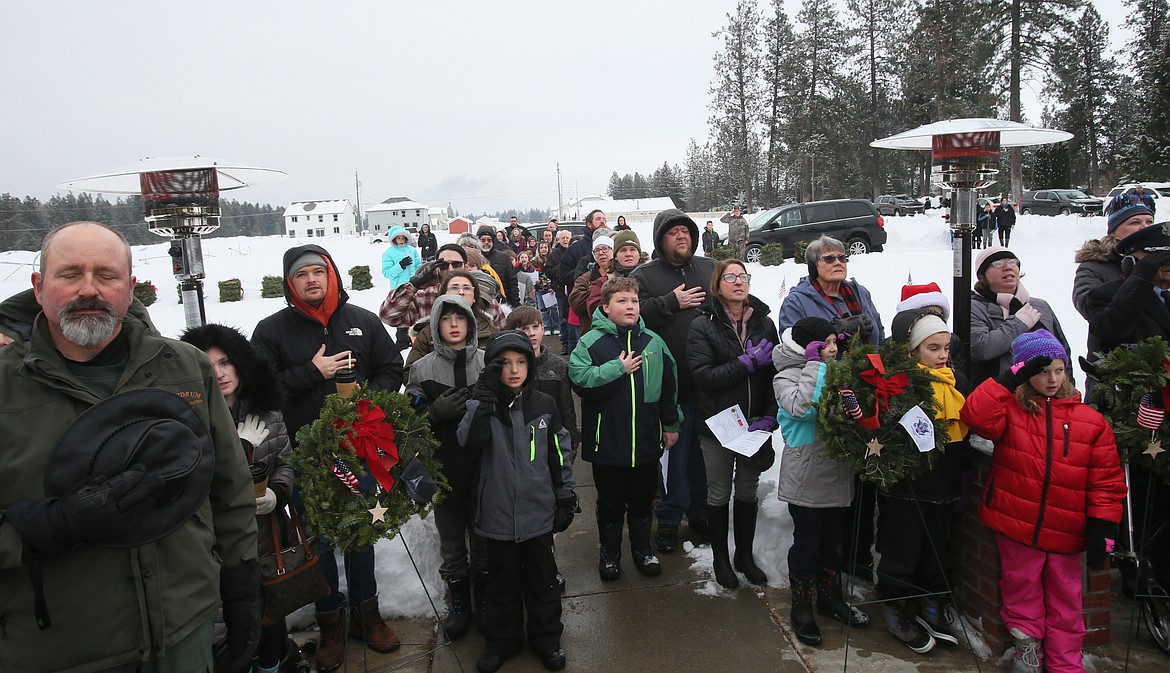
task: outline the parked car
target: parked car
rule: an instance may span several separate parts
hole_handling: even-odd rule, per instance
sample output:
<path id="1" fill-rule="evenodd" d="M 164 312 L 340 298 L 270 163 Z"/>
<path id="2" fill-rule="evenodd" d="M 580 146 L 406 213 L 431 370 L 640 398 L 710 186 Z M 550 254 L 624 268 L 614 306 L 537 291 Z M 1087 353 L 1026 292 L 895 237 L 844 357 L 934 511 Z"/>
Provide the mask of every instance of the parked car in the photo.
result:
<path id="1" fill-rule="evenodd" d="M 1092 197 L 1077 189 L 1055 189 L 1051 190 L 1029 190 L 1024 192 L 1018 204 L 1018 209 L 1021 215 L 1033 214 L 1046 215 L 1065 215 L 1072 214 L 1087 215 L 1100 213 L 1104 202 L 1099 197 Z"/>
<path id="2" fill-rule="evenodd" d="M 877 197 L 874 202 L 879 214 L 887 216 L 893 215 L 898 216 L 919 214 L 924 212 L 925 208 L 923 204 L 906 194 L 899 194 L 897 195 L 885 195 Z"/>
<path id="3" fill-rule="evenodd" d="M 567 221 L 558 223 L 558 232 L 561 230 L 567 230 L 571 232 L 574 240 L 578 239 L 588 231 L 586 224 L 582 221 Z"/>
<path id="4" fill-rule="evenodd" d="M 758 263 L 763 245 L 781 243 L 785 257 L 794 257 L 796 242 L 810 242 L 825 234 L 845 242 L 847 253 L 853 255 L 881 251 L 887 239 L 887 233 L 884 229 L 884 220 L 873 203 L 860 199 L 809 202 L 782 206 L 762 212 L 749 222 L 749 232 L 744 261 Z"/>
<path id="5" fill-rule="evenodd" d="M 1170 183 L 1164 182 L 1141 182 L 1139 183 L 1127 183 L 1119 185 L 1113 188 L 1103 200 L 1102 213 L 1115 196 L 1123 193 L 1128 194 L 1134 194 L 1138 185 L 1144 187 L 1145 193 L 1152 197 L 1154 200 L 1156 208 L 1162 205 L 1159 198 L 1170 198 Z"/>

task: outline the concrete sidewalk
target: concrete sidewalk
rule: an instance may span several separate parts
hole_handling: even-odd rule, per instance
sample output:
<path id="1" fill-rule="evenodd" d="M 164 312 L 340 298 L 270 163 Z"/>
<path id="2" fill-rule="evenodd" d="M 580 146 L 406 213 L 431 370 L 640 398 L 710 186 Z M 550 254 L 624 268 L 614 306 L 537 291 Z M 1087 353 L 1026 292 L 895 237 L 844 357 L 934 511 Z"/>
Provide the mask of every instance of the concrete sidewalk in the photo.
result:
<path id="1" fill-rule="evenodd" d="M 567 671 L 607 673 L 627 672 L 676 673 L 682 671 L 787 673 L 845 671 L 909 672 L 1008 671 L 1012 664 L 995 653 L 988 661 L 979 661 L 968 648 L 940 645 L 927 655 L 915 655 L 884 630 L 878 604 L 862 605 L 874 621 L 871 629 L 846 631 L 840 623 L 818 617 L 825 641 L 820 649 L 799 645 L 789 628 L 790 591 L 772 587 L 757 590 L 746 585 L 733 592 L 717 588 L 708 566 L 679 551 L 661 556 L 664 573 L 655 579 L 642 578 L 633 567 L 626 540 L 620 580 L 602 583 L 597 574 L 597 534 L 594 519 L 595 490 L 588 462 L 577 461 L 578 496 L 583 510 L 568 530 L 557 536 L 558 564 L 568 583 L 563 600 L 564 646 L 568 660 Z M 475 631 L 456 643 L 443 644 L 435 620 L 395 620 L 390 622 L 405 643 L 398 652 L 382 656 L 351 640 L 344 671 L 434 673 L 473 672 L 484 641 Z M 1126 671 L 1126 625 L 1137 618 L 1132 602 L 1114 594 L 1114 645 L 1086 650 L 1088 670 L 1101 673 Z M 1159 650 L 1142 627 L 1131 649 L 1128 671 L 1153 673 L 1169 670 L 1170 658 Z M 508 673 L 536 673 L 544 670 L 535 654 L 525 650 L 500 669 Z M 862 584 L 860 593 L 872 600 L 872 585 Z M 316 635 L 314 631 L 293 634 L 301 642 Z"/>

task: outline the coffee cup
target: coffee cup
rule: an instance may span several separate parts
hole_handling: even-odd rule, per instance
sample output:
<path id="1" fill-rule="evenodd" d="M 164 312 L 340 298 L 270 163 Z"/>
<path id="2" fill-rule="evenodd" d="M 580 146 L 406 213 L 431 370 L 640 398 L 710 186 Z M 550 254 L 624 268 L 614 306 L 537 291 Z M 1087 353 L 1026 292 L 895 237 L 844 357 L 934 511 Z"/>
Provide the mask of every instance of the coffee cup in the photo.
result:
<path id="1" fill-rule="evenodd" d="M 337 395 L 344 398 L 352 397 L 356 393 L 358 386 L 356 373 L 353 369 L 347 368 L 341 368 L 336 371 L 334 379 L 336 388 Z"/>
<path id="2" fill-rule="evenodd" d="M 260 498 L 264 496 L 268 485 L 268 468 L 266 464 L 259 462 L 250 463 L 250 469 L 254 484 L 254 490 L 255 498 Z"/>

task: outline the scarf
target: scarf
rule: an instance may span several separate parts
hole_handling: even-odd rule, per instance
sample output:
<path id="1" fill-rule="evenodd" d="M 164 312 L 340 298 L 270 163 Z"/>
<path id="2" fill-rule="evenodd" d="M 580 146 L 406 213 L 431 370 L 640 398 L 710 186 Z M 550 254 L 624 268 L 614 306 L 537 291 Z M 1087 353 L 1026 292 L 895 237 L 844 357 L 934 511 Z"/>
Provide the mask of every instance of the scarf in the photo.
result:
<path id="1" fill-rule="evenodd" d="M 1015 294 L 1001 293 L 997 293 L 985 286 L 977 291 L 978 294 L 989 302 L 998 305 L 1001 309 L 1005 321 L 1011 317 L 1030 300 L 1030 296 L 1021 283 L 1017 287 Z"/>
<path id="2" fill-rule="evenodd" d="M 840 286 L 839 294 L 841 299 L 845 302 L 849 315 L 861 315 L 862 313 L 859 303 L 852 288 L 848 283 L 843 281 Z M 813 281 L 812 283 L 818 292 L 826 301 L 833 310 L 842 318 L 847 316 L 842 314 L 833 300 L 824 290 L 817 281 Z"/>
<path id="3" fill-rule="evenodd" d="M 960 419 L 960 411 L 965 401 L 965 397 L 955 387 L 955 376 L 951 367 L 933 368 L 918 362 L 919 367 L 926 370 L 934 379 L 931 383 L 935 402 L 938 406 L 935 417 L 947 423 L 948 443 L 960 441 L 968 435 L 968 428 Z"/>
<path id="4" fill-rule="evenodd" d="M 340 281 L 339 275 L 335 272 L 332 261 L 328 256 L 322 255 L 328 271 L 329 279 L 324 300 L 317 308 L 312 306 L 299 297 L 292 285 L 291 279 L 286 278 L 286 284 L 289 289 L 289 296 L 293 306 L 307 316 L 315 320 L 326 328 L 332 315 L 339 306 L 339 292 L 338 285 Z"/>

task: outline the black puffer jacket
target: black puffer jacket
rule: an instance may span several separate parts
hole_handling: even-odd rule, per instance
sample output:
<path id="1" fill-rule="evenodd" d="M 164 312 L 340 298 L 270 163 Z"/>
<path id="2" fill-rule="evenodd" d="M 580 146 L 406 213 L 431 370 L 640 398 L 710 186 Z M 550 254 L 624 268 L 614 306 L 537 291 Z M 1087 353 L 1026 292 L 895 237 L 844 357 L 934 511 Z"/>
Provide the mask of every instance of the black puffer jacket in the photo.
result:
<path id="1" fill-rule="evenodd" d="M 253 332 L 251 341 L 261 357 L 273 363 L 286 396 L 282 409 L 290 439 L 296 444 L 296 431 L 318 418 L 325 396 L 337 392 L 334 381 L 325 379 L 311 361 L 324 343 L 326 355 L 352 350 L 358 382 L 367 382 L 375 390 L 398 391 L 402 384 L 402 358 L 391 337 L 377 315 L 363 308 L 350 305 L 337 266 L 327 251 L 317 245 L 304 245 L 287 250 L 284 256 L 285 293 L 289 306 L 260 321 Z M 292 305 L 287 278 L 290 264 L 306 252 L 315 252 L 328 260 L 339 292 L 339 304 L 325 326 Z"/>
<path id="2" fill-rule="evenodd" d="M 691 247 L 693 252 L 699 243 L 699 232 L 696 223 L 679 209 L 669 209 L 659 213 L 654 222 L 654 246 L 656 258 L 636 268 L 629 276 L 638 282 L 642 317 L 647 327 L 662 337 L 678 364 L 679 374 L 679 401 L 693 399 L 696 389 L 686 354 L 686 347 L 692 321 L 700 315 L 700 310 L 713 311 L 714 301 L 709 291 L 711 279 L 717 263 L 714 259 L 693 255 L 679 266 L 671 264 L 662 250 L 662 238 L 667 231 L 681 223 L 690 229 Z M 701 287 L 707 294 L 704 304 L 695 308 L 681 309 L 673 290 L 681 284 L 687 289 Z"/>
<path id="3" fill-rule="evenodd" d="M 746 367 L 736 358 L 745 353 L 746 340 L 758 344 L 765 339 L 774 346 L 779 342 L 775 323 L 769 318 L 770 308 L 756 297 L 749 295 L 749 311 L 746 328 L 746 338 L 742 339 L 723 306 L 717 302 L 712 311 L 706 311 L 691 323 L 687 344 L 687 358 L 696 387 L 696 418 L 700 433 L 709 437 L 714 435 L 702 420 L 710 417 L 734 405 L 738 404 L 748 418 L 775 417 L 778 405 L 772 387 L 772 380 L 777 372 L 771 361 L 772 346 L 767 349 L 769 363 L 749 374 Z"/>
<path id="4" fill-rule="evenodd" d="M 419 233 L 417 239 L 417 244 L 421 256 L 424 261 L 433 259 L 436 254 L 438 245 L 436 236 L 431 231 L 429 225 L 423 225 L 426 230 Z"/>

